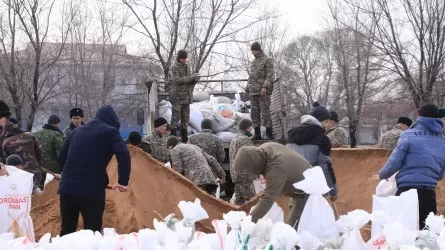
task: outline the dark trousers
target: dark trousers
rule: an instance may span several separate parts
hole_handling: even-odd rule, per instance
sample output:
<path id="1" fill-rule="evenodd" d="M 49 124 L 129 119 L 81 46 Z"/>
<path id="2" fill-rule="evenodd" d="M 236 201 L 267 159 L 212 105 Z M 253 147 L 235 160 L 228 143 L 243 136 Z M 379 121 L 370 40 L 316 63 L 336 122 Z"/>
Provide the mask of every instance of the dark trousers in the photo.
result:
<path id="1" fill-rule="evenodd" d="M 216 192 L 218 186 L 213 184 L 205 184 L 203 185 L 197 186 L 206 192 L 211 195 L 214 195 Z"/>
<path id="2" fill-rule="evenodd" d="M 61 236 L 72 233 L 76 231 L 79 217 L 79 213 L 82 215 L 84 224 L 84 229 L 88 229 L 93 231 L 93 232 L 97 231 L 102 232 L 102 225 L 103 215 L 105 207 L 105 201 L 94 200 L 68 195 L 60 195 L 60 207 L 62 222 L 60 237 Z"/>
<path id="3" fill-rule="evenodd" d="M 437 213 L 436 193 L 434 188 L 424 187 L 399 187 L 396 196 L 398 196 L 402 193 L 407 191 L 411 189 L 417 189 L 419 206 L 419 228 L 420 230 L 424 229 L 425 225 L 425 221 L 428 216 L 430 212 Z"/>

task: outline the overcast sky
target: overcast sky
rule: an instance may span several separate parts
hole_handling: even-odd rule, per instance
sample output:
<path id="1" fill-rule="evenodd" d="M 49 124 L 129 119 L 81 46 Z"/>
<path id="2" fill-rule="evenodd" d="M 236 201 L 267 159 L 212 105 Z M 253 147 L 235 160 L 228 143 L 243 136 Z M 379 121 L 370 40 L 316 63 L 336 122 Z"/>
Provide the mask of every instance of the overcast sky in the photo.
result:
<path id="1" fill-rule="evenodd" d="M 299 35 L 303 34 L 312 33 L 321 30 L 320 27 L 322 23 L 323 18 L 324 6 L 325 2 L 321 0 L 262 0 L 267 2 L 271 5 L 276 7 L 283 16 L 280 18 L 284 21 L 288 22 L 291 29 L 289 30 L 295 35 Z"/>

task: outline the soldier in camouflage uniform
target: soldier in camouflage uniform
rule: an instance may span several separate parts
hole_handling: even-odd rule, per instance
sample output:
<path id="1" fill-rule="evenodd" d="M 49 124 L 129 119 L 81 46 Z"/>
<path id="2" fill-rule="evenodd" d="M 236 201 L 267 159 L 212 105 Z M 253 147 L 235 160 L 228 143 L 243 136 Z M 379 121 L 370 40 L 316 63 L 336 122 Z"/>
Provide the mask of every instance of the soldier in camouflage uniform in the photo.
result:
<path id="1" fill-rule="evenodd" d="M 167 149 L 166 144 L 167 136 L 166 138 L 165 133 L 167 125 L 167 121 L 164 117 L 159 117 L 155 119 L 154 124 L 154 129 L 151 134 L 146 137 L 143 139 L 143 143 L 148 143 L 150 146 L 151 151 L 151 155 L 156 159 L 164 163 L 168 162 L 169 158 Z"/>
<path id="2" fill-rule="evenodd" d="M 42 156 L 42 151 L 41 147 L 33 133 L 23 131 L 19 128 L 14 127 L 12 123 L 8 122 L 4 129 L 5 140 L 4 138 L 2 146 L 5 156 L 7 157 L 13 154 L 19 155 L 23 161 L 23 170 L 27 171 L 34 174 L 34 187 L 39 187 L 37 188 L 43 189 L 44 179 L 44 175 L 39 167 L 41 162 Z"/>
<path id="3" fill-rule="evenodd" d="M 348 144 L 348 135 L 347 131 L 343 128 L 338 126 L 339 118 L 338 120 L 338 115 L 335 111 L 331 111 L 330 114 L 331 114 L 330 118 L 325 125 L 326 129 L 326 134 L 329 138 L 330 139 L 332 148 L 338 148 L 349 145 Z"/>
<path id="4" fill-rule="evenodd" d="M 176 136 L 169 136 L 167 142 L 167 146 L 170 152 L 172 169 L 173 169 L 182 174 L 197 186 L 206 191 L 207 193 L 212 194 L 217 190 L 217 183 L 216 178 L 219 178 L 221 183 L 224 183 L 225 177 L 225 172 L 221 166 L 214 157 L 210 156 L 197 146 L 190 144 L 182 144 Z"/>
<path id="5" fill-rule="evenodd" d="M 170 99 L 172 106 L 172 117 L 171 124 L 176 127 L 180 119 L 181 123 L 180 129 L 181 133 L 181 138 L 183 142 L 187 142 L 188 137 L 187 132 L 188 125 L 190 116 L 190 104 L 192 103 L 193 95 L 193 91 L 196 83 L 199 79 L 199 73 L 191 74 L 190 67 L 186 64 L 188 53 L 184 50 L 180 50 L 177 55 L 177 59 L 174 63 L 170 68 L 169 72 L 170 94 Z"/>
<path id="6" fill-rule="evenodd" d="M 84 120 L 84 114 L 82 109 L 78 108 L 72 108 L 69 113 L 71 121 L 70 125 L 66 127 L 63 134 L 64 134 L 64 139 L 65 141 L 68 137 L 71 131 L 77 127 L 84 125 L 83 118 Z"/>
<path id="7" fill-rule="evenodd" d="M 252 182 L 244 182 L 236 183 L 236 178 L 237 174 L 235 169 L 233 163 L 238 152 L 241 147 L 246 146 L 253 146 L 253 143 L 251 139 L 253 127 L 251 121 L 247 119 L 242 119 L 239 124 L 239 131 L 235 137 L 231 140 L 230 145 L 229 151 L 230 165 L 230 173 L 232 181 L 235 185 L 235 205 L 241 205 L 249 201 L 253 197 L 255 196 L 255 190 Z M 249 179 L 249 176 L 243 176 L 243 173 L 241 173 L 241 179 Z"/>
<path id="8" fill-rule="evenodd" d="M 254 140 L 261 140 L 261 125 L 266 126 L 266 132 L 267 140 L 273 139 L 271 114 L 270 116 L 271 95 L 273 90 L 274 74 L 274 63 L 272 59 L 267 57 L 263 52 L 259 43 L 257 41 L 251 45 L 251 50 L 255 58 L 251 64 L 250 69 L 246 92 L 250 93 L 251 103 L 251 116 L 255 133 Z"/>
<path id="9" fill-rule="evenodd" d="M 6 159 L 6 157 L 4 157 L 4 154 L 1 146 L 4 137 L 3 134 L 3 129 L 7 123 L 11 115 L 11 114 L 10 110 L 8 106 L 4 101 L 0 100 L 0 162 L 4 163 Z"/>
<path id="10" fill-rule="evenodd" d="M 396 147 L 397 143 L 398 140 L 401 133 L 406 130 L 412 125 L 412 121 L 410 118 L 406 117 L 399 117 L 397 126 L 393 129 L 385 133 L 382 137 L 380 148 L 388 149 L 392 150 Z"/>
<path id="11" fill-rule="evenodd" d="M 208 154 L 212 156 L 220 163 L 224 162 L 225 157 L 225 153 L 222 139 L 213 134 L 212 127 L 212 121 L 208 119 L 204 119 L 201 124 L 201 132 L 197 134 L 193 135 L 189 138 L 189 143 L 197 146 L 204 150 Z"/>
<path id="12" fill-rule="evenodd" d="M 63 138 L 63 134 L 60 130 L 60 124 L 61 120 L 58 116 L 53 114 L 48 118 L 47 124 L 43 125 L 42 129 L 36 132 L 35 135 L 42 148 L 43 153 L 42 156 L 42 166 L 47 169 L 52 171 L 55 173 L 61 173 L 61 168 L 58 161 L 60 152 L 64 141 Z"/>

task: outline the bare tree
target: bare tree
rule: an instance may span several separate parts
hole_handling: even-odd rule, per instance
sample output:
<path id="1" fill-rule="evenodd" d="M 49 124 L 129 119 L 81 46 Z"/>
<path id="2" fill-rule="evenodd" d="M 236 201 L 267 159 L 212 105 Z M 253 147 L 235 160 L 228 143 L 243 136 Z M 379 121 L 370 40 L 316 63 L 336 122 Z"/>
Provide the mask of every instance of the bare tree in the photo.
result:
<path id="1" fill-rule="evenodd" d="M 255 24 L 267 19 L 272 15 L 262 15 L 253 18 L 246 15 L 247 11 L 253 9 L 258 0 L 197 0 L 163 1 L 155 0 L 151 1 L 137 0 L 121 0 L 130 9 L 141 28 L 136 30 L 148 38 L 149 42 L 154 48 L 154 53 L 163 69 L 164 73 L 164 79 L 168 80 L 168 72 L 175 56 L 175 51 L 179 48 L 186 48 L 190 51 L 190 56 L 194 72 L 198 72 L 202 69 L 216 47 L 233 43 L 240 32 L 247 29 Z M 166 91 L 170 87 L 166 85 Z"/>
<path id="2" fill-rule="evenodd" d="M 27 130 L 31 130 L 33 125 L 36 113 L 39 107 L 47 100 L 59 94 L 54 91 L 58 82 L 61 78 L 60 74 L 48 73 L 55 69 L 53 67 L 58 60 L 63 50 L 66 40 L 68 32 L 71 26 L 72 16 L 70 11 L 68 15 L 62 17 L 60 32 L 61 46 L 49 48 L 48 53 L 44 53 L 51 27 L 50 23 L 51 21 L 50 17 L 53 13 L 53 8 L 56 0 L 48 1 L 43 1 L 33 0 L 29 1 L 23 0 L 15 0 L 11 3 L 25 37 L 28 39 L 28 45 L 20 56 L 21 60 L 18 61 L 19 67 L 21 67 L 29 84 L 23 84 L 25 96 L 29 103 L 30 109 L 28 117 Z M 58 75 L 58 78 L 54 78 L 53 75 Z M 71 4 L 67 9 L 72 7 Z"/>
<path id="3" fill-rule="evenodd" d="M 350 0 L 348 0 L 348 4 L 352 6 L 360 6 L 360 12 L 365 14 L 371 19 L 376 30 L 374 34 L 375 45 L 384 55 L 390 71 L 398 75 L 406 85 L 417 108 L 421 105 L 432 101 L 434 85 L 436 84 L 440 73 L 444 66 L 445 52 L 444 48 L 445 44 L 445 2 L 442 0 L 431 0 L 427 1 L 417 0 L 402 0 L 398 1 L 376 0 L 368 1 L 366 5 Z M 366 24 L 362 26 L 366 29 Z"/>
<path id="4" fill-rule="evenodd" d="M 282 64 L 284 65 L 282 75 L 282 84 L 284 84 L 285 94 L 287 96 L 288 110 L 299 111 L 293 115 L 305 114 L 309 112 L 314 102 L 317 101 L 325 105 L 329 105 L 329 100 L 333 77 L 333 65 L 332 54 L 329 50 L 329 47 L 326 47 L 320 33 L 320 37 L 310 36 L 301 36 L 297 38 L 282 51 L 283 57 Z"/>
<path id="5" fill-rule="evenodd" d="M 362 29 L 364 22 L 360 13 L 360 6 L 345 5 L 338 2 L 329 2 L 329 8 L 331 16 L 333 20 L 334 28 L 331 32 L 331 36 L 333 43 L 335 61 L 337 69 L 337 83 L 343 87 L 345 99 L 345 103 L 349 120 L 349 131 L 352 149 L 358 144 L 356 136 L 364 103 L 373 95 L 376 95 L 382 88 L 378 81 L 383 78 L 380 67 L 381 63 L 376 51 L 375 40 L 375 33 L 377 29 L 377 25 L 373 22 L 367 22 L 367 29 Z"/>
<path id="6" fill-rule="evenodd" d="M 22 107 L 24 98 L 22 89 L 20 87 L 22 83 L 19 82 L 16 62 L 17 58 L 17 34 L 18 32 L 17 15 L 13 8 L 13 0 L 7 0 L 0 3 L 1 4 L 0 25 L 1 25 L 0 32 L 0 70 L 2 77 L 1 81 L 4 83 L 5 88 L 4 90 L 8 92 L 14 105 L 14 112 L 18 121 L 22 121 Z"/>

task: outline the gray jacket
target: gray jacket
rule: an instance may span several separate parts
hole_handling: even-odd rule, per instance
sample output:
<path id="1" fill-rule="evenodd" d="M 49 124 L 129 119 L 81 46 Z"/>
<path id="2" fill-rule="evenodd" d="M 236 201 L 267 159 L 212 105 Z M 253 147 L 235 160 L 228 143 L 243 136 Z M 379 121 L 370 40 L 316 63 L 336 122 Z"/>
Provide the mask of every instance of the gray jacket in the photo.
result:
<path id="1" fill-rule="evenodd" d="M 332 163 L 330 155 L 323 152 L 319 144 L 325 142 L 330 144 L 329 138 L 324 138 L 327 136 L 322 133 L 317 133 L 317 128 L 321 128 L 321 124 L 313 116 L 302 116 L 302 125 L 293 131 L 289 131 L 289 142 L 287 146 L 304 157 L 312 166 L 320 166 L 324 173 L 327 183 L 331 190 L 327 195 L 336 196 L 338 191 L 336 183 L 335 175 L 332 167 Z"/>

